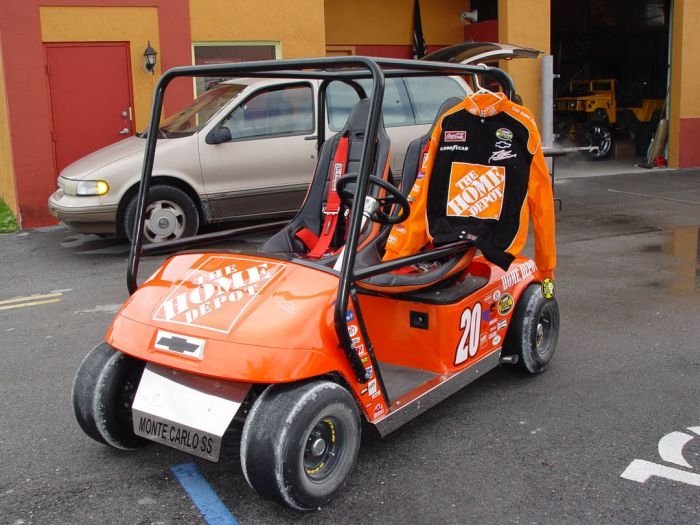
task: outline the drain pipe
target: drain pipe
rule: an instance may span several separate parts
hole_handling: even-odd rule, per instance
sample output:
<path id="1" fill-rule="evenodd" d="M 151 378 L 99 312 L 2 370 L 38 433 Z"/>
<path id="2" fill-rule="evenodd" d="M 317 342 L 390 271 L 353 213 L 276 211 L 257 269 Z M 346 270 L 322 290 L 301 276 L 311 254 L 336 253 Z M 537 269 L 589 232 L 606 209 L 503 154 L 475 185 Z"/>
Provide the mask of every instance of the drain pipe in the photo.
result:
<path id="1" fill-rule="evenodd" d="M 553 116 L 554 104 L 554 99 L 553 90 L 554 84 L 553 59 L 553 55 L 543 55 L 541 65 L 541 105 L 542 109 L 540 133 L 543 147 L 550 148 L 554 146 Z M 552 164 L 553 162 L 551 157 L 547 157 L 546 160 L 550 174 L 552 172 Z"/>

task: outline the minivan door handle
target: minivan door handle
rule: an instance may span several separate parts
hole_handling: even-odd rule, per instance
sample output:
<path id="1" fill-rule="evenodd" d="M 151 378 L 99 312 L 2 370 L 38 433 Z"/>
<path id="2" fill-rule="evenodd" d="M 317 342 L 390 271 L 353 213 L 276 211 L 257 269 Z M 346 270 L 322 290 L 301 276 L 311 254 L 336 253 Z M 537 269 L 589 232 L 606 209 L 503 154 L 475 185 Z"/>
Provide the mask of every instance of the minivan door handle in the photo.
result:
<path id="1" fill-rule="evenodd" d="M 305 135 L 304 140 L 308 141 L 315 140 L 319 139 L 317 135 L 311 135 L 310 136 L 306 136 Z"/>
<path id="2" fill-rule="evenodd" d="M 123 129 L 119 131 L 119 134 L 122 135 L 126 135 L 130 134 L 130 131 L 128 127 L 124 127 Z"/>

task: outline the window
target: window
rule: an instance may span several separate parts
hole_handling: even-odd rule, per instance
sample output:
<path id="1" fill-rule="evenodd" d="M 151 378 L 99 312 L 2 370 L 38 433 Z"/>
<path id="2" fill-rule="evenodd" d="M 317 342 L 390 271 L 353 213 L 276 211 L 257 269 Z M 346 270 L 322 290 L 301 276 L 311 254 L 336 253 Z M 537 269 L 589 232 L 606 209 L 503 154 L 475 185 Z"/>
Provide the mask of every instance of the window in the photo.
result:
<path id="1" fill-rule="evenodd" d="M 414 111 L 416 124 L 431 124 L 435 119 L 438 110 L 443 102 L 452 97 L 464 98 L 465 94 L 464 89 L 458 82 L 451 78 L 447 77 L 414 77 L 404 79 L 406 86 Z"/>
<path id="2" fill-rule="evenodd" d="M 176 114 L 170 116 L 162 122 L 160 129 L 168 138 L 172 138 L 191 135 L 203 127 L 209 119 L 232 99 L 245 89 L 246 85 L 236 84 L 222 84 L 198 97 L 189 105 Z"/>
<path id="3" fill-rule="evenodd" d="M 255 139 L 274 136 L 288 136 L 312 133 L 314 129 L 314 117 L 313 94 L 310 84 L 297 84 L 286 87 L 260 90 L 252 95 L 223 120 L 221 125 L 229 129 L 233 140 Z"/>
<path id="4" fill-rule="evenodd" d="M 455 79 L 444 77 L 417 77 L 402 79 L 392 78 L 386 79 L 383 112 L 384 123 L 386 127 L 393 127 L 432 123 L 441 104 L 448 98 L 456 96 L 462 99 L 465 95 L 464 89 Z M 332 82 L 327 91 L 328 103 L 329 124 L 332 131 L 339 131 L 344 125 L 351 110 L 359 99 L 353 88 L 341 82 Z M 370 97 L 372 84 L 370 78 L 358 81 Z"/>
<path id="5" fill-rule="evenodd" d="M 270 60 L 278 58 L 277 53 L 278 44 L 273 43 L 267 44 L 234 44 L 230 43 L 224 44 L 210 44 L 194 44 L 193 48 L 194 60 L 194 65 L 232 63 L 244 61 L 263 60 Z M 229 77 L 201 77 L 195 79 L 195 93 L 198 96 L 215 86 L 220 82 L 227 79 Z"/>

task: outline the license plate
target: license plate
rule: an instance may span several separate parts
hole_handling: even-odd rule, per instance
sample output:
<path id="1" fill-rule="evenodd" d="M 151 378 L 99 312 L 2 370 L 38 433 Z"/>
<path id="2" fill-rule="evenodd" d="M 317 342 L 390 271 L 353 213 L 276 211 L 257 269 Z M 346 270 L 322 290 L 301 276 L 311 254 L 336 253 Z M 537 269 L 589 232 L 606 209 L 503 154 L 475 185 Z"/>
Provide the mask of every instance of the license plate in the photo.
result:
<path id="1" fill-rule="evenodd" d="M 132 406 L 133 424 L 134 432 L 140 436 L 215 462 L 219 460 L 222 438 L 246 396 L 251 385 L 196 376 L 147 363 Z"/>

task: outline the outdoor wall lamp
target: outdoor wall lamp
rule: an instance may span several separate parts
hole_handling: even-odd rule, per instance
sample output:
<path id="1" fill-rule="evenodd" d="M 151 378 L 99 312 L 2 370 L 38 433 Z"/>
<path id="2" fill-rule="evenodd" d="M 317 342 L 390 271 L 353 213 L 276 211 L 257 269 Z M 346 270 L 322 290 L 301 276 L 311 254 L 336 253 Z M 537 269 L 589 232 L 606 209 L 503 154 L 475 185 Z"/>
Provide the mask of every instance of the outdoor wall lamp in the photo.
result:
<path id="1" fill-rule="evenodd" d="M 153 74 L 154 74 L 154 70 L 156 65 L 156 58 L 157 52 L 151 45 L 149 40 L 148 45 L 144 52 L 145 62 L 145 69 Z"/>

